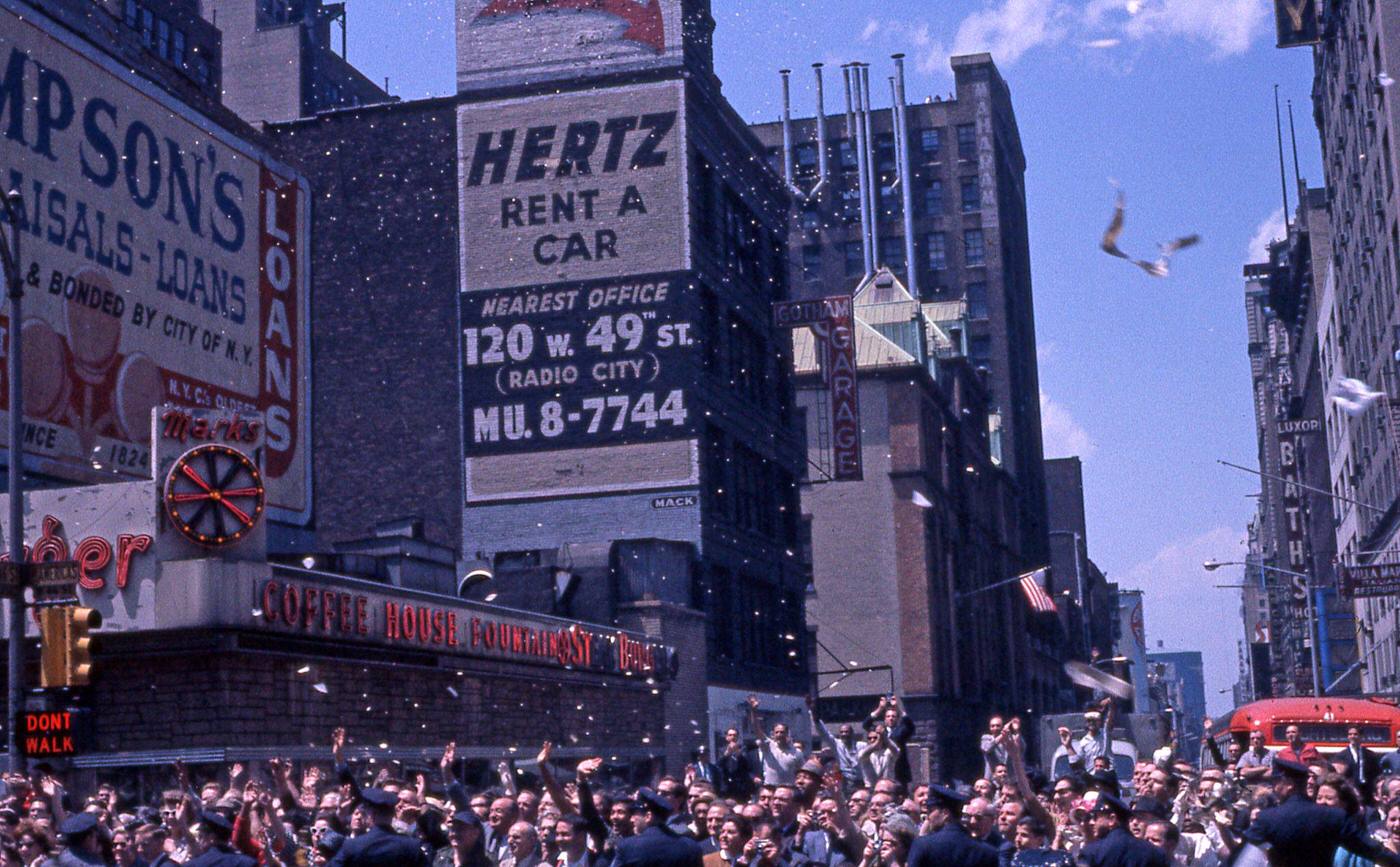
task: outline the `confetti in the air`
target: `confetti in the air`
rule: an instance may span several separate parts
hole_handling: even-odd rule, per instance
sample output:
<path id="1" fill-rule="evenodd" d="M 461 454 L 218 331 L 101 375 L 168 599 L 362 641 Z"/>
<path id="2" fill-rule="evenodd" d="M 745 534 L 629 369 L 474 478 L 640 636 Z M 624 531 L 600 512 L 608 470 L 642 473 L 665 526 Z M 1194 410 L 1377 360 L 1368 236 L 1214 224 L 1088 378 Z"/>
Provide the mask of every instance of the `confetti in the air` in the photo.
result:
<path id="1" fill-rule="evenodd" d="M 310 669 L 310 665 L 304 665 L 297 670 L 297 674 L 304 674 L 309 673 Z"/>
<path id="2" fill-rule="evenodd" d="M 1364 413 L 1374 403 L 1383 396 L 1384 392 L 1373 390 L 1364 381 L 1353 378 L 1342 378 L 1338 383 L 1331 396 L 1332 401 L 1338 405 L 1343 411 L 1352 416 L 1358 416 Z"/>
<path id="3" fill-rule="evenodd" d="M 1118 245 L 1118 239 L 1123 230 L 1125 219 L 1125 197 L 1120 189 L 1117 194 L 1113 216 L 1101 240 L 1100 247 L 1105 253 L 1132 263 L 1152 277 L 1165 277 L 1169 275 L 1169 260 L 1176 252 L 1199 243 L 1201 239 L 1198 234 L 1191 234 L 1179 237 L 1159 245 L 1159 255 L 1156 260 L 1136 259 L 1124 252 Z"/>
<path id="4" fill-rule="evenodd" d="M 932 502 L 927 499 L 927 497 L 917 490 L 911 494 L 911 501 L 918 507 L 927 509 L 933 507 Z"/>
<path id="5" fill-rule="evenodd" d="M 328 688 L 325 683 L 317 683 L 313 685 L 313 689 L 322 694 L 328 694 Z"/>

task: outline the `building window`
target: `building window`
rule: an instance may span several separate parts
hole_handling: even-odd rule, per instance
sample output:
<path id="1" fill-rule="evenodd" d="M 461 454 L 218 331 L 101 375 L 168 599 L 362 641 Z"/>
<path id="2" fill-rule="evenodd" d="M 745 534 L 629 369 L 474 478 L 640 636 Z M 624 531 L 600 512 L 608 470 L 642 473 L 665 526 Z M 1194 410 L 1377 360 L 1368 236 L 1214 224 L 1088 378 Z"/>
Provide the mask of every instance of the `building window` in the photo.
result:
<path id="1" fill-rule="evenodd" d="M 809 203 L 803 207 L 801 214 L 801 227 L 807 231 L 813 231 L 817 230 L 821 227 L 822 221 L 821 213 L 818 207 L 814 203 Z"/>
<path id="2" fill-rule="evenodd" d="M 967 267 L 976 267 L 985 265 L 985 245 L 982 229 L 969 229 L 964 231 L 964 262 Z"/>
<path id="3" fill-rule="evenodd" d="M 892 134 L 877 134 L 875 138 L 875 149 L 877 164 L 877 170 L 881 172 L 893 172 L 896 168 L 896 156 L 894 138 Z"/>
<path id="4" fill-rule="evenodd" d="M 853 172 L 857 170 L 858 164 L 856 150 L 852 139 L 842 139 L 837 142 L 837 150 L 838 160 L 841 170 L 847 172 Z"/>
<path id="5" fill-rule="evenodd" d="M 920 140 L 920 151 L 925 162 L 933 162 L 939 160 L 941 148 L 941 131 L 937 128 L 919 130 Z"/>
<path id="6" fill-rule="evenodd" d="M 819 280 L 821 275 L 822 255 L 822 248 L 820 244 L 810 244 L 802 246 L 802 274 L 804 282 L 815 282 Z"/>
<path id="7" fill-rule="evenodd" d="M 975 176 L 960 178 L 960 192 L 961 210 L 965 213 L 980 210 L 981 200 L 979 179 Z"/>
<path id="8" fill-rule="evenodd" d="M 933 232 L 928 234 L 926 238 L 927 260 L 929 269 L 934 271 L 946 269 L 947 265 L 946 254 L 946 236 L 944 232 Z"/>
<path id="9" fill-rule="evenodd" d="M 773 147 L 767 149 L 766 156 L 766 160 L 770 168 L 779 175 L 784 175 L 784 170 L 783 159 L 781 153 L 781 148 Z"/>
<path id="10" fill-rule="evenodd" d="M 966 293 L 969 318 L 975 320 L 988 319 L 987 283 L 980 281 L 971 281 L 966 284 Z"/>
<path id="11" fill-rule="evenodd" d="M 976 133 L 974 124 L 962 124 L 957 126 L 957 137 L 958 155 L 960 159 L 970 159 L 976 156 Z"/>
<path id="12" fill-rule="evenodd" d="M 927 181 L 924 186 L 923 207 L 925 216 L 935 216 L 943 213 L 943 185 L 941 179 L 934 178 Z"/>
<path id="13" fill-rule="evenodd" d="M 845 276 L 857 276 L 864 273 L 864 255 L 862 243 L 858 241 L 846 241 L 842 246 Z"/>
<path id="14" fill-rule="evenodd" d="M 148 47 L 152 47 L 154 40 L 154 15 L 151 10 L 143 8 L 140 10 L 141 20 L 141 32 L 143 43 Z"/>
<path id="15" fill-rule="evenodd" d="M 164 59 L 170 60 L 170 26 L 167 20 L 162 18 L 157 20 L 157 29 L 156 50 L 158 55 Z"/>
<path id="16" fill-rule="evenodd" d="M 969 343 L 969 359 L 974 367 L 990 367 L 991 353 L 991 338 L 987 336 L 973 336 Z"/>
<path id="17" fill-rule="evenodd" d="M 125 0 L 124 7 L 124 21 L 127 26 L 133 29 L 137 29 L 139 12 L 136 0 Z"/>
<path id="18" fill-rule="evenodd" d="M 892 219 L 897 216 L 900 208 L 900 195 L 894 187 L 881 185 L 879 189 L 878 204 L 879 211 L 877 219 Z"/>
<path id="19" fill-rule="evenodd" d="M 903 237 L 895 236 L 896 237 L 882 236 L 879 241 L 880 247 L 880 264 L 888 267 L 895 272 L 903 273 L 905 264 L 905 247 Z"/>
<path id="20" fill-rule="evenodd" d="M 794 155 L 797 171 L 804 175 L 810 175 L 815 173 L 818 163 L 818 154 L 817 145 L 811 141 L 795 146 Z"/>
<path id="21" fill-rule="evenodd" d="M 175 29 L 172 35 L 172 46 L 171 61 L 178 68 L 183 69 L 186 61 L 186 38 L 183 30 Z"/>

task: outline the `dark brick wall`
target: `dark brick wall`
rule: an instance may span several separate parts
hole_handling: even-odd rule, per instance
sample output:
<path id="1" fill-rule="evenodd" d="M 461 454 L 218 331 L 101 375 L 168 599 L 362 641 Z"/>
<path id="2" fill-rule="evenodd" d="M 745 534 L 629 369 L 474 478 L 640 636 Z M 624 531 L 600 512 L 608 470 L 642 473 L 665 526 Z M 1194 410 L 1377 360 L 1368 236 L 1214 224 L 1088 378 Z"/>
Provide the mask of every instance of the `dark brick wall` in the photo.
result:
<path id="1" fill-rule="evenodd" d="M 458 259 L 455 109 L 452 99 L 434 99 L 325 114 L 313 119 L 268 127 L 275 147 L 305 173 L 312 187 L 312 355 L 314 527 L 319 545 L 367 536 L 373 523 L 411 515 L 423 516 L 428 539 L 456 549 L 460 547 L 462 484 L 457 338 Z"/>
<path id="2" fill-rule="evenodd" d="M 95 712 L 97 752 L 214 748 L 244 749 L 325 746 L 334 727 L 345 726 L 354 743 L 373 748 L 385 742 L 394 750 L 419 747 L 437 752 L 448 739 L 466 746 L 519 747 L 532 756 L 543 739 L 553 739 L 563 747 L 664 750 L 663 708 L 668 689 L 633 679 L 425 654 L 421 663 L 376 660 L 384 652 L 361 648 L 362 658 L 344 659 L 243 649 L 234 635 L 187 639 L 147 635 L 112 647 L 97 658 L 99 673 L 90 695 Z"/>

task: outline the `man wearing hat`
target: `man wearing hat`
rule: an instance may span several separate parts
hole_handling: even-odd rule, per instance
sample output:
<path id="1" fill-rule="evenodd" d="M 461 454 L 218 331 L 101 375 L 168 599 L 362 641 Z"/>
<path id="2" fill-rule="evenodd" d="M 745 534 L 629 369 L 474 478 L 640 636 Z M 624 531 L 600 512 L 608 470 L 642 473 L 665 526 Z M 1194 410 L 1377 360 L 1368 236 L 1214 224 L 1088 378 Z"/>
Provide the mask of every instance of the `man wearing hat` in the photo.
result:
<path id="1" fill-rule="evenodd" d="M 1379 864 L 1400 867 L 1400 856 L 1387 850 L 1368 836 L 1361 816 L 1349 817 L 1344 810 L 1315 804 L 1306 797 L 1305 791 L 1310 772 L 1308 766 L 1276 755 L 1273 762 L 1274 793 L 1279 802 L 1277 806 L 1263 810 L 1245 831 L 1245 840 L 1269 852 L 1269 863 L 1278 867 L 1306 867 L 1332 863 L 1338 847 Z"/>
<path id="2" fill-rule="evenodd" d="M 368 831 L 345 842 L 329 867 L 428 867 L 428 859 L 416 841 L 393 830 L 392 825 L 398 800 L 397 794 L 378 788 L 369 788 L 361 791 L 361 798 L 368 811 L 372 826 Z"/>
<path id="3" fill-rule="evenodd" d="M 235 850 L 230 843 L 233 831 L 232 822 L 222 814 L 207 810 L 201 816 L 195 827 L 196 841 L 202 850 L 201 854 L 187 863 L 186 867 L 256 867 L 256 859 Z"/>
<path id="4" fill-rule="evenodd" d="M 967 799 L 956 791 L 937 785 L 930 785 L 925 801 L 927 816 L 926 824 L 933 831 L 915 839 L 908 856 L 908 867 L 998 867 L 999 860 L 996 848 L 971 837 L 960 823 L 961 810 Z"/>
<path id="5" fill-rule="evenodd" d="M 695 840 L 678 835 L 667 826 L 666 821 L 673 811 L 670 803 L 650 788 L 644 787 L 639 790 L 631 808 L 631 818 L 635 836 L 618 841 L 612 867 L 701 867 L 703 863 L 702 849 Z"/>
<path id="6" fill-rule="evenodd" d="M 1082 849 L 1079 863 L 1085 867 L 1169 867 L 1169 861 L 1163 851 L 1133 836 L 1127 828 L 1133 811 L 1121 799 L 1112 793 L 1101 791 L 1091 810 L 1091 828 L 1094 840 Z"/>
<path id="7" fill-rule="evenodd" d="M 104 865 L 101 831 L 96 814 L 84 812 L 72 816 L 64 821 L 59 828 L 59 832 L 68 848 L 54 860 L 59 867 L 79 867 L 79 865 Z"/>

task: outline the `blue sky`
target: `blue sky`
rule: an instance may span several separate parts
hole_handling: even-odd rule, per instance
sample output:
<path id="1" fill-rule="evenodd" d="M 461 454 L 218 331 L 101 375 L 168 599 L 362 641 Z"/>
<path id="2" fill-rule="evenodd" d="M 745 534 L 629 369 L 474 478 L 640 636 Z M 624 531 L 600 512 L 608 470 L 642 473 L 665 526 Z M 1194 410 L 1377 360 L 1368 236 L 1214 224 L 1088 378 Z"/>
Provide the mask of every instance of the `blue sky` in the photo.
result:
<path id="1" fill-rule="evenodd" d="M 1308 49 L 1274 49 L 1270 5 L 1264 0 L 949 0 L 787 2 L 714 0 L 716 65 L 729 100 L 748 121 L 770 121 L 779 115 L 778 68 L 862 59 L 883 75 L 895 50 L 910 55 L 910 100 L 952 90 L 948 54 L 990 50 L 1010 85 L 1028 164 L 1027 187 L 1047 455 L 1080 454 L 1085 462 L 1091 555 L 1113 580 L 1148 591 L 1146 617 L 1150 645 L 1207 652 L 1208 706 L 1226 708 L 1235 670 L 1235 643 L 1242 635 L 1235 591 L 1210 589 L 1239 577 L 1199 569 L 1205 558 L 1239 559 L 1257 485 L 1254 477 L 1216 465 L 1217 457 L 1252 466 L 1255 454 L 1240 269 L 1278 222 L 1281 199 L 1274 132 L 1273 84 L 1294 104 L 1302 176 L 1321 182 L 1320 156 L 1310 110 L 1311 57 Z M 349 5 L 349 59 L 378 82 L 388 75 L 393 94 L 409 99 L 452 92 L 454 71 L 453 0 L 354 0 Z M 1109 178 L 1118 180 L 1129 199 L 1123 248 L 1150 253 L 1157 241 L 1198 231 L 1206 242 L 1175 257 L 1168 279 L 1154 279 L 1096 249 L 1113 202 Z M 808 76 L 794 76 L 794 102 L 805 114 L 811 105 Z"/>

